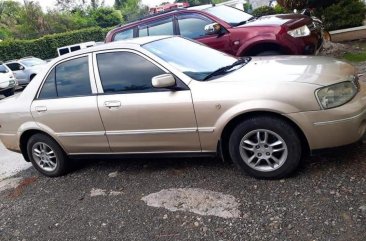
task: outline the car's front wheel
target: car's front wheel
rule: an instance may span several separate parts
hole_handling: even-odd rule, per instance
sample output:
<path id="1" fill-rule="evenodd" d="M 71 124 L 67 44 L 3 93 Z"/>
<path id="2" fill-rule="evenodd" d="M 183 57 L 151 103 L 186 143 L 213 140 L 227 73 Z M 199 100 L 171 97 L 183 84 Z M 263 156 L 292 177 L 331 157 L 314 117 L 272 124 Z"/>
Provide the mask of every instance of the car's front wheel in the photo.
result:
<path id="1" fill-rule="evenodd" d="M 247 119 L 238 125 L 233 131 L 229 140 L 229 147 L 230 155 L 235 164 L 241 169 L 253 177 L 264 179 L 276 179 L 283 178 L 291 174 L 299 165 L 301 158 L 301 143 L 295 129 L 289 124 L 281 119 L 268 116 L 260 116 Z"/>
<path id="2" fill-rule="evenodd" d="M 35 134 L 28 140 L 27 147 L 27 153 L 30 160 L 35 168 L 41 173 L 46 176 L 51 177 L 55 177 L 60 176 L 66 173 L 67 169 L 67 158 L 60 146 L 53 139 L 46 135 L 42 134 Z"/>

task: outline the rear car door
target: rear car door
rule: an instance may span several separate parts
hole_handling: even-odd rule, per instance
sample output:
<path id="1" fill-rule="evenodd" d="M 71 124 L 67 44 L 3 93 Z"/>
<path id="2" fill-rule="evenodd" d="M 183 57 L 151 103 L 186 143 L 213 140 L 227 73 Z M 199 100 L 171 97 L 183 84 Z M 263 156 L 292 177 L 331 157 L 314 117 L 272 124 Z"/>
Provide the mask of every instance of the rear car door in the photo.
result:
<path id="1" fill-rule="evenodd" d="M 99 95 L 98 100 L 99 109 L 105 128 L 112 152 L 131 153 L 200 152 L 201 150 L 192 100 L 191 93 L 188 87 L 177 78 L 178 89 L 174 90 L 163 88 L 153 88 L 151 82 L 153 77 L 169 72 L 149 58 L 134 50 L 114 50 L 94 54 L 96 66 L 95 71 Z"/>
<path id="2" fill-rule="evenodd" d="M 214 34 L 206 34 L 205 27 L 207 25 L 214 23 L 214 21 L 207 17 L 203 15 L 194 13 L 184 14 L 178 14 L 177 16 L 179 35 L 187 38 L 194 39 L 205 44 L 210 47 L 227 53 L 232 54 L 230 42 L 230 33 L 223 28 L 224 33 L 222 35 Z"/>
<path id="3" fill-rule="evenodd" d="M 87 55 L 83 55 L 68 59 L 61 62 L 54 66 L 47 76 L 36 98 L 31 105 L 32 116 L 41 128 L 55 137 L 69 154 L 75 154 L 104 153 L 110 151 L 108 142 L 105 134 L 105 130 L 100 117 L 97 105 L 97 99 L 95 82 L 92 72 L 91 59 L 91 54 Z"/>

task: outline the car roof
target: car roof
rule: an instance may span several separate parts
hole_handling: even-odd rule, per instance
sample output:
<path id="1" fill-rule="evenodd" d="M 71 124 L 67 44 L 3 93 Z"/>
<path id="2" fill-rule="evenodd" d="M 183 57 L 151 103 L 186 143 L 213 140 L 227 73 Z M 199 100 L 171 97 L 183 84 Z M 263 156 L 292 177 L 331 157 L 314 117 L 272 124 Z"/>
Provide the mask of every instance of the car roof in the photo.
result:
<path id="1" fill-rule="evenodd" d="M 164 39 L 171 38 L 175 38 L 178 36 L 148 36 L 146 37 L 134 38 L 126 40 L 117 41 L 99 45 L 83 49 L 66 54 L 59 57 L 54 60 L 57 61 L 71 57 L 90 53 L 99 51 L 115 49 L 128 48 L 135 48 L 142 45 L 152 42 Z"/>

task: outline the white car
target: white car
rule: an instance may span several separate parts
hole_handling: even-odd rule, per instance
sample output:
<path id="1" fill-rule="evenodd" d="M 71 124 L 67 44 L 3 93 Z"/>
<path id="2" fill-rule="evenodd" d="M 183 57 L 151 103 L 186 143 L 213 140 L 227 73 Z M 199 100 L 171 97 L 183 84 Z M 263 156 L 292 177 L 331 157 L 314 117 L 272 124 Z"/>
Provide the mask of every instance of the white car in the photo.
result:
<path id="1" fill-rule="evenodd" d="M 11 70 L 5 65 L 1 63 L 0 64 L 0 95 L 3 95 L 7 97 L 13 95 L 16 87 L 17 86 L 17 82 Z"/>

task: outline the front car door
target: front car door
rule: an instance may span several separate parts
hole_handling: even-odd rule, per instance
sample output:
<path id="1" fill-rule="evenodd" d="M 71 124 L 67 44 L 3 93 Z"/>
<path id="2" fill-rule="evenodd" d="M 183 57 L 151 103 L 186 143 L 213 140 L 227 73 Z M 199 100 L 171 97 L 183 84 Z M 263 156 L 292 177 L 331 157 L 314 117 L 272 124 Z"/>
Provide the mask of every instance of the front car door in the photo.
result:
<path id="1" fill-rule="evenodd" d="M 106 131 L 112 152 L 131 153 L 152 153 L 195 152 L 201 151 L 195 116 L 190 89 L 177 78 L 177 85 L 181 88 L 177 90 L 152 88 L 152 77 L 167 73 L 169 72 L 149 58 L 134 50 L 114 50 L 94 54 L 95 73 L 99 95 L 98 100 L 99 109 Z"/>
<path id="2" fill-rule="evenodd" d="M 6 63 L 6 64 L 12 71 L 15 77 L 20 85 L 25 85 L 29 83 L 27 76 L 24 70 L 25 68 L 24 66 L 18 63 L 14 62 L 12 63 Z"/>
<path id="3" fill-rule="evenodd" d="M 91 54 L 87 55 L 83 55 L 69 59 L 63 61 L 54 66 L 45 79 L 40 91 L 31 106 L 32 115 L 34 119 L 42 129 L 56 138 L 64 148 L 68 154 L 75 154 L 104 153 L 110 151 L 108 142 L 105 134 L 105 130 L 100 117 L 97 105 L 96 87 L 92 72 L 91 58 Z"/>
<path id="4" fill-rule="evenodd" d="M 210 47 L 221 51 L 229 54 L 233 54 L 230 43 L 230 34 L 227 30 L 223 29 L 225 33 L 221 35 L 215 34 L 206 34 L 205 27 L 207 25 L 214 23 L 214 21 L 207 17 L 203 15 L 194 13 L 188 13 L 190 14 L 184 13 L 186 14 L 178 14 L 177 17 L 178 24 L 179 34 L 180 35 L 187 38 L 194 39 L 200 42 L 205 44 Z"/>

